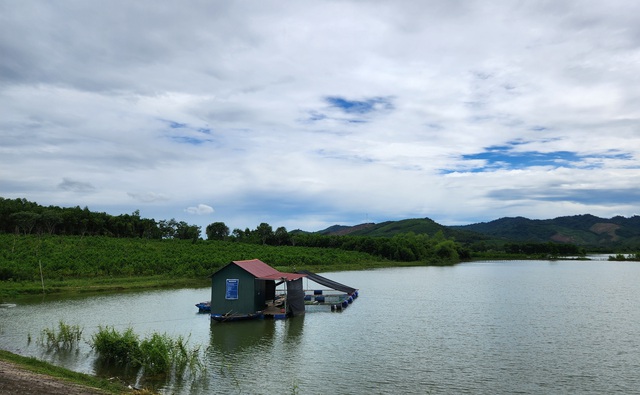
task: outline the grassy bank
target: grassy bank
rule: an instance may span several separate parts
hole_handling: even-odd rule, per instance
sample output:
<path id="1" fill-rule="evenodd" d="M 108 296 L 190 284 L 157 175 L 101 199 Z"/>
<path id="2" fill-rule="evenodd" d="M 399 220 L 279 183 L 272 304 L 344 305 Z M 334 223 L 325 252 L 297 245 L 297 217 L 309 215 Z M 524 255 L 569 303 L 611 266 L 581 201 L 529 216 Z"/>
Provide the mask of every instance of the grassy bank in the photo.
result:
<path id="1" fill-rule="evenodd" d="M 104 276 L 106 277 L 92 278 L 69 279 L 63 280 L 56 279 L 50 280 L 45 278 L 43 291 L 42 281 L 0 281 L 0 301 L 10 301 L 16 298 L 46 294 L 51 295 L 87 294 L 111 292 L 124 292 L 151 289 L 185 288 L 196 287 L 206 287 L 211 284 L 208 276 L 199 278 L 159 276 L 121 277 Z M 325 270 L 321 267 L 313 266 L 292 267 L 284 265 L 274 266 L 277 270 L 288 272 L 298 270 L 308 270 L 319 273 L 330 271 L 363 270 L 397 267 L 425 266 L 425 262 L 406 262 L 373 261 L 361 264 L 344 264 L 332 265 Z"/>
<path id="2" fill-rule="evenodd" d="M 125 239 L 108 237 L 52 236 L 0 234 L 0 301 L 23 295 L 101 292 L 177 287 L 196 287 L 208 285 L 208 276 L 232 260 L 259 259 L 279 270 L 289 272 L 303 269 L 318 273 L 348 270 L 361 270 L 386 267 L 428 265 L 425 261 L 409 262 L 396 262 L 382 259 L 367 253 L 330 248 L 259 245 L 220 241 Z"/>
<path id="3" fill-rule="evenodd" d="M 138 277 L 110 277 L 83 279 L 53 280 L 44 280 L 44 291 L 41 281 L 8 281 L 0 282 L 0 301 L 9 300 L 16 297 L 32 295 L 88 294 L 110 292 L 123 292 L 148 289 L 203 287 L 209 284 L 208 278 L 181 278 L 162 276 L 142 276 Z"/>
<path id="4" fill-rule="evenodd" d="M 130 389 L 119 383 L 115 383 L 105 379 L 72 371 L 31 357 L 26 357 L 14 354 L 0 349 L 0 359 L 14 364 L 26 370 L 36 373 L 42 374 L 76 384 L 98 389 L 106 393 L 115 394 L 131 393 Z"/>

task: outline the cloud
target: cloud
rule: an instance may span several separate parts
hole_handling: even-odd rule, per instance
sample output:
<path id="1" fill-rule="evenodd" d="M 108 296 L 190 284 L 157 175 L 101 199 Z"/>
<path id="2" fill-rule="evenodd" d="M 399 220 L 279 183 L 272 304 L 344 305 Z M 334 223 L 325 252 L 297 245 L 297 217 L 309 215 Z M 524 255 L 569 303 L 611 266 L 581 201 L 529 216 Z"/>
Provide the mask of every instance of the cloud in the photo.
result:
<path id="1" fill-rule="evenodd" d="M 573 189 L 565 188 L 549 188 L 551 189 L 515 190 L 511 189 L 497 190 L 491 192 L 491 196 L 499 199 L 520 200 L 534 200 L 558 202 L 569 202 L 590 205 L 637 205 L 640 201 L 640 192 L 635 188 L 629 188 L 610 190 L 606 191 L 592 188 L 577 188 Z"/>
<path id="2" fill-rule="evenodd" d="M 203 204 L 199 204 L 195 207 L 189 207 L 185 209 L 185 212 L 195 215 L 208 215 L 214 213 L 214 209 L 211 207 L 207 205 Z"/>
<path id="3" fill-rule="evenodd" d="M 127 195 L 136 200 L 142 202 L 147 203 L 161 201 L 166 201 L 170 199 L 166 195 L 162 193 L 148 192 L 127 192 Z"/>
<path id="4" fill-rule="evenodd" d="M 62 190 L 67 191 L 79 193 L 90 193 L 95 191 L 95 187 L 87 182 L 77 181 L 67 178 L 63 178 L 63 182 L 59 183 L 57 187 Z"/>
<path id="5" fill-rule="evenodd" d="M 333 224 L 427 216 L 445 223 L 462 223 L 514 215 L 541 217 L 587 213 L 635 215 L 635 195 L 625 191 L 637 183 L 640 164 L 640 90 L 636 82 L 640 41 L 640 3 L 618 0 L 584 6 L 582 2 L 430 1 L 364 2 L 360 1 L 288 2 L 198 2 L 189 7 L 168 4 L 159 8 L 154 1 L 73 2 L 62 8 L 43 0 L 2 3 L 0 11 L 0 65 L 0 166 L 4 198 L 26 198 L 46 205 L 85 206 L 118 214 L 139 209 L 156 217 L 196 221 L 206 227 L 206 208 L 192 207 L 194 201 L 216 201 L 216 218 L 234 228 L 252 227 L 262 222 L 313 231 Z M 525 200 L 527 190 L 545 198 Z"/>

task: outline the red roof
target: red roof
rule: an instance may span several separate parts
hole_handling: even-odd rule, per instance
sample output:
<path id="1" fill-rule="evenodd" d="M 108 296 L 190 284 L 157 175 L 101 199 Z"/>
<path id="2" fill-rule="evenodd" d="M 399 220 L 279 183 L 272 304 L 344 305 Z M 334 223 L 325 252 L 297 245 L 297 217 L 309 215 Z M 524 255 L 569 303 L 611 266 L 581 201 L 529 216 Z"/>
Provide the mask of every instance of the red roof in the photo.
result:
<path id="1" fill-rule="evenodd" d="M 283 278 L 289 281 L 295 280 L 307 276 L 304 274 L 288 273 L 280 272 L 263 262 L 257 259 L 252 260 L 234 261 L 232 262 L 251 274 L 258 279 L 265 280 L 279 280 Z"/>

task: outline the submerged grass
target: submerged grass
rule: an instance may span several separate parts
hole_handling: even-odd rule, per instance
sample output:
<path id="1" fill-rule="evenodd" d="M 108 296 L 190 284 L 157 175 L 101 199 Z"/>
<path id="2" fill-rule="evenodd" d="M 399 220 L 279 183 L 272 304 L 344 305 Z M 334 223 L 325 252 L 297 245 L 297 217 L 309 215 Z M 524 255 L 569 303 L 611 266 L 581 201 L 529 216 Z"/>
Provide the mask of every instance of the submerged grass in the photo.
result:
<path id="1" fill-rule="evenodd" d="M 71 325 L 67 324 L 62 321 L 59 321 L 58 328 L 46 328 L 42 330 L 39 340 L 40 344 L 45 345 L 50 350 L 70 350 L 77 346 L 77 345 L 82 338 L 82 329 L 77 325 Z"/>
<path id="2" fill-rule="evenodd" d="M 104 327 L 100 326 L 98 332 L 92 336 L 92 346 L 99 354 L 103 361 L 125 367 L 131 366 L 138 367 L 138 356 L 140 348 L 140 344 L 138 336 L 129 328 L 121 333 L 117 331 L 112 327 Z"/>
<path id="3" fill-rule="evenodd" d="M 92 336 L 92 346 L 101 358 L 108 362 L 123 367 L 142 368 L 144 376 L 156 376 L 160 375 L 182 377 L 187 375 L 196 376 L 200 373 L 204 373 L 205 369 L 202 359 L 200 347 L 190 347 L 187 340 L 180 336 L 175 339 L 165 334 L 153 333 L 147 338 L 140 340 L 139 336 L 130 328 L 120 333 L 112 327 L 99 327 L 98 332 Z"/>

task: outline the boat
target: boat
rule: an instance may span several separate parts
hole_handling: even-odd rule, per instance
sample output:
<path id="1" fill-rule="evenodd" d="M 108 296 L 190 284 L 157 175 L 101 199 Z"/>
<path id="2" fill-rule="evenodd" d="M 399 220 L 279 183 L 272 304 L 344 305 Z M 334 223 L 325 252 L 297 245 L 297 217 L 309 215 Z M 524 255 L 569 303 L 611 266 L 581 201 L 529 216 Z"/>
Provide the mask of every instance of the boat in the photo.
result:
<path id="1" fill-rule="evenodd" d="M 211 319 L 218 322 L 229 322 L 242 321 L 247 320 L 260 319 L 264 318 L 263 312 L 259 311 L 255 313 L 245 314 L 235 314 L 231 313 L 223 314 L 211 314 Z"/>
<path id="2" fill-rule="evenodd" d="M 199 313 L 203 313 L 210 312 L 211 310 L 211 306 L 210 301 L 205 301 L 207 302 L 201 302 L 194 305 L 199 309 Z"/>

